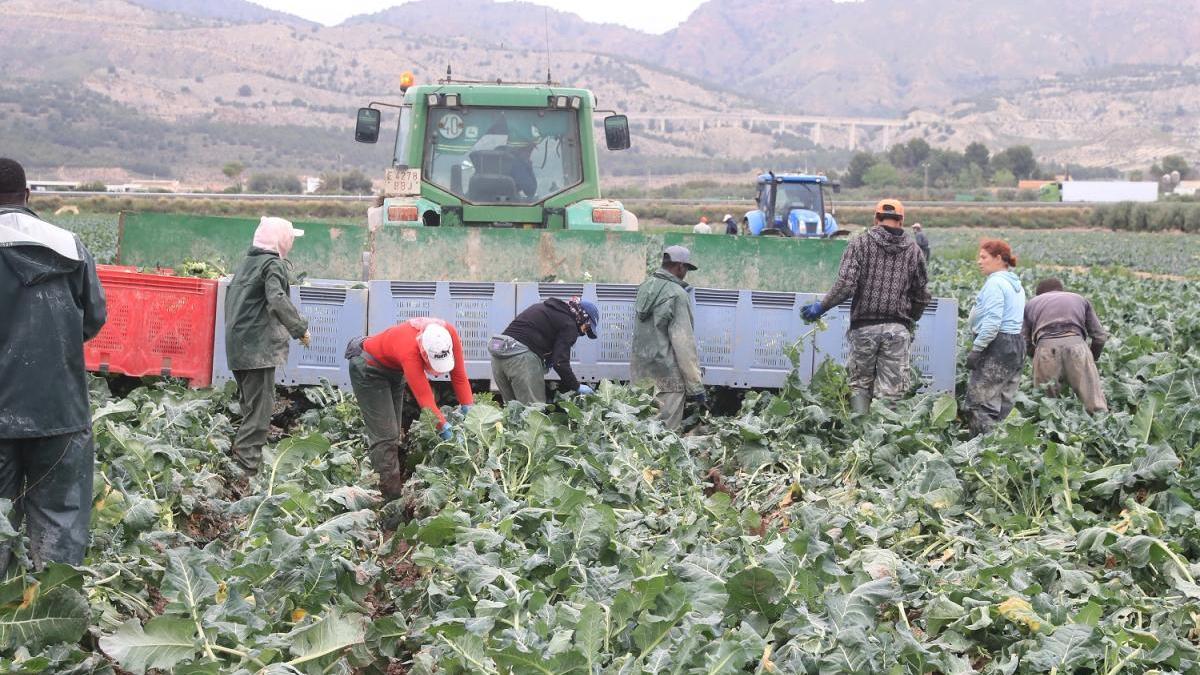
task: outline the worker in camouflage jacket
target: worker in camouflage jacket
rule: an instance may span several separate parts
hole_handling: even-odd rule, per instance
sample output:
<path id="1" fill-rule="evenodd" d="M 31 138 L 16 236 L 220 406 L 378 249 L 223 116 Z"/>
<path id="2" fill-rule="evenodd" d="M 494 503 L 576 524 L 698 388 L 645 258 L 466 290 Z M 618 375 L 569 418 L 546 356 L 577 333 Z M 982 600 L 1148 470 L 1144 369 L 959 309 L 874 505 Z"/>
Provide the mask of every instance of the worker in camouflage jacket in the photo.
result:
<path id="1" fill-rule="evenodd" d="M 83 345 L 100 331 L 107 317 L 105 299 L 92 255 L 74 234 L 41 220 L 28 206 L 29 193 L 23 167 L 12 159 L 0 159 L 0 499 L 12 501 L 6 514 L 15 528 L 27 525 L 32 563 L 39 568 L 49 561 L 81 565 L 88 545 L 94 469 L 94 448 Z M 9 542 L 0 544 L 0 579 L 6 575 L 12 556 Z"/>
<path id="2" fill-rule="evenodd" d="M 291 222 L 280 218 L 264 217 L 256 230 L 252 245 L 239 266 L 226 292 L 225 309 L 227 359 L 238 386 L 242 420 L 231 447 L 231 455 L 248 474 L 256 473 L 261 463 L 262 448 L 266 444 L 275 400 L 275 369 L 287 365 L 290 338 L 298 339 L 305 347 L 309 345 L 308 323 L 290 300 L 291 263 L 286 260 L 296 237 L 303 236 L 303 231 L 294 228 Z"/>
<path id="3" fill-rule="evenodd" d="M 653 383 L 657 390 L 656 398 L 660 410 L 658 418 L 667 428 L 678 429 L 681 425 L 686 402 L 691 402 L 702 406 L 706 403 L 694 330 L 694 318 L 687 290 L 689 286 L 684 280 L 688 271 L 698 269 L 690 260 L 690 250 L 681 246 L 671 246 L 664 251 L 661 267 L 639 286 L 636 298 L 631 364 L 631 379 L 637 383 Z"/>
<path id="4" fill-rule="evenodd" d="M 815 321 L 828 311 L 850 298 L 850 329 L 847 336 L 850 348 L 847 364 L 852 410 L 859 415 L 868 412 L 873 397 L 894 401 L 907 393 L 911 383 L 910 351 L 916 324 L 930 301 L 924 256 L 916 243 L 903 232 L 904 207 L 898 200 L 884 199 L 876 205 L 873 228 L 850 241 L 843 255 L 837 279 L 833 287 L 822 300 L 809 304 L 802 309 L 802 317 L 807 321 Z"/>

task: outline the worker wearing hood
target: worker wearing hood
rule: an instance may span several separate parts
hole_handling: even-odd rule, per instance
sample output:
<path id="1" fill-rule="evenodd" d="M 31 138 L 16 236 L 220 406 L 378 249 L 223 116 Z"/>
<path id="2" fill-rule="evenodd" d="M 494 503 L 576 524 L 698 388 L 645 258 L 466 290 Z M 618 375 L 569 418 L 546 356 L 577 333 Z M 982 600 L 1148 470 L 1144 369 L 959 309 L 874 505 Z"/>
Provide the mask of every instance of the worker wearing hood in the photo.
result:
<path id="1" fill-rule="evenodd" d="M 664 252 L 661 267 L 639 286 L 635 302 L 635 316 L 631 360 L 631 378 L 634 382 L 653 383 L 657 389 L 656 399 L 659 406 L 659 419 L 667 428 L 676 429 L 681 425 L 685 406 L 688 401 L 703 406 L 706 402 L 694 332 L 694 318 L 687 290 L 689 286 L 684 280 L 688 271 L 698 269 L 690 260 L 690 250 L 681 246 L 670 246 Z"/>
<path id="2" fill-rule="evenodd" d="M 847 336 L 850 347 L 847 369 L 850 382 L 852 410 L 859 415 L 868 412 L 873 396 L 894 402 L 910 389 L 911 345 L 916 324 L 930 300 L 924 257 L 915 242 L 903 232 L 904 208 L 899 200 L 883 199 L 876 205 L 874 226 L 864 234 L 852 239 L 843 255 L 836 282 L 824 298 L 802 308 L 802 316 L 807 321 L 814 321 L 833 308 L 850 299 L 850 329 Z"/>
<path id="3" fill-rule="evenodd" d="M 1026 296 L 1019 277 L 1010 270 L 1017 265 L 1017 258 L 1008 244 L 1000 240 L 985 240 L 981 244 L 977 259 L 980 270 L 986 277 L 983 287 L 977 296 L 968 320 L 974 339 L 966 360 L 969 373 L 966 402 L 971 431 L 975 434 L 986 433 L 1011 413 L 1019 384 L 1025 356 L 1025 343 L 1022 333 Z"/>
<path id="4" fill-rule="evenodd" d="M 256 473 L 261 461 L 262 447 L 266 444 L 274 402 L 275 369 L 287 365 L 290 338 L 300 340 L 305 346 L 309 345 L 308 323 L 290 300 L 291 263 L 286 260 L 296 238 L 305 234 L 283 218 L 263 217 L 254 235 L 252 244 L 229 285 L 225 295 L 226 349 L 228 363 L 238 385 L 242 422 L 232 443 L 231 454 L 248 474 Z"/>
<path id="5" fill-rule="evenodd" d="M 106 302 L 92 255 L 75 235 L 42 220 L 28 206 L 29 195 L 24 169 L 17 161 L 0 158 L 0 498 L 12 501 L 13 526 L 27 525 L 32 560 L 38 568 L 50 561 L 81 565 L 86 551 L 91 510 L 94 451 L 83 348 L 84 342 L 96 336 L 106 321 Z M 0 579 L 6 575 L 11 556 L 9 544 L 0 545 Z"/>

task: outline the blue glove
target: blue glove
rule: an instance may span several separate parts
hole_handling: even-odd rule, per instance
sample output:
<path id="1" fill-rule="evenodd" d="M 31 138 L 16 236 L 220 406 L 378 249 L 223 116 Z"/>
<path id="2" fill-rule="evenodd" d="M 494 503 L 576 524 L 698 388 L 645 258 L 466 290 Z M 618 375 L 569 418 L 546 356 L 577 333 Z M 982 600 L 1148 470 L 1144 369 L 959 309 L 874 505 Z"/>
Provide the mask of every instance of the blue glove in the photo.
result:
<path id="1" fill-rule="evenodd" d="M 802 318 L 807 322 L 812 322 L 817 320 L 824 314 L 824 309 L 821 301 L 817 301 L 803 307 L 801 311 Z"/>
<path id="2" fill-rule="evenodd" d="M 595 390 L 591 387 L 585 384 L 580 384 L 577 392 L 581 395 L 591 395 L 595 393 Z"/>
<path id="3" fill-rule="evenodd" d="M 468 415 L 473 405 L 460 405 L 459 410 L 460 414 L 464 417 Z"/>
<path id="4" fill-rule="evenodd" d="M 440 438 L 445 441 L 449 441 L 453 438 L 454 432 L 452 425 L 446 423 L 439 432 Z"/>

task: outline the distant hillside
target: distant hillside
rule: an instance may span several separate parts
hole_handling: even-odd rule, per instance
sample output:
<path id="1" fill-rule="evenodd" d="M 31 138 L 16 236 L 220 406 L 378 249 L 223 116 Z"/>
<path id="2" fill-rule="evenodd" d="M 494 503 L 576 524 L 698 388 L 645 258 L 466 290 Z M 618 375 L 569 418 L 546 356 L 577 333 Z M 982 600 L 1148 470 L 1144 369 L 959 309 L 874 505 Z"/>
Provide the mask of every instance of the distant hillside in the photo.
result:
<path id="1" fill-rule="evenodd" d="M 943 106 L 954 99 L 1060 72 L 1073 73 L 1122 64 L 1178 64 L 1195 55 L 1200 38 L 1200 4 L 1191 1 L 1155 0 L 1127 3 L 1104 0 L 1062 0 L 1051 3 L 1034 0 L 1006 0 L 1000 4 L 953 0 L 866 0 L 862 2 L 834 2 L 830 0 L 709 0 L 678 28 L 662 37 L 658 50 L 659 63 L 699 77 L 741 82 L 749 91 L 770 90 L 788 107 L 815 113 L 895 114 L 915 107 Z"/>
<path id="2" fill-rule="evenodd" d="M 352 142 L 353 111 L 370 100 L 396 100 L 399 73 L 410 68 L 421 82 L 437 81 L 451 65 L 456 79 L 544 81 L 548 62 L 555 82 L 592 88 L 603 107 L 629 113 L 635 136 L 632 151 L 602 154 L 602 168 L 610 173 L 654 179 L 668 174 L 748 172 L 763 168 L 832 170 L 846 165 L 852 147 L 876 150 L 914 136 L 955 148 L 979 139 L 994 149 L 1027 142 L 1045 160 L 1138 169 L 1164 154 L 1181 153 L 1200 161 L 1200 14 L 1200 0 L 1115 3 L 1099 0 L 1062 0 L 1051 5 L 1025 0 L 986 4 L 956 0 L 862 0 L 709 0 L 676 30 L 659 37 L 612 25 L 601 25 L 525 2 L 418 0 L 329 29 L 240 0 L 0 0 L 0 56 L 6 67 L 0 86 L 0 135 L 7 149 L 45 172 L 161 175 L 222 185 L 221 165 L 237 159 L 248 171 L 279 170 L 307 174 L 359 166 L 374 175 L 388 162 L 387 143 L 367 147 Z M 810 123 L 784 123 L 770 115 L 880 116 L 902 121 L 894 130 L 843 119 L 815 130 Z"/>
<path id="3" fill-rule="evenodd" d="M 531 50 L 544 54 L 549 46 L 552 60 L 554 51 L 592 51 L 624 56 L 653 59 L 654 36 L 613 24 L 593 24 L 572 13 L 558 11 L 527 2 L 495 2 L 491 0 L 414 0 L 374 14 L 361 15 L 350 19 L 344 25 L 387 25 L 412 36 L 426 36 L 436 39 L 460 39 L 484 47 L 500 47 Z"/>
<path id="4" fill-rule="evenodd" d="M 293 15 L 269 9 L 257 4 L 243 0 L 129 0 L 134 4 L 156 11 L 178 14 L 186 16 L 230 23 L 256 23 L 274 21 L 295 25 L 313 25 L 312 23 Z"/>

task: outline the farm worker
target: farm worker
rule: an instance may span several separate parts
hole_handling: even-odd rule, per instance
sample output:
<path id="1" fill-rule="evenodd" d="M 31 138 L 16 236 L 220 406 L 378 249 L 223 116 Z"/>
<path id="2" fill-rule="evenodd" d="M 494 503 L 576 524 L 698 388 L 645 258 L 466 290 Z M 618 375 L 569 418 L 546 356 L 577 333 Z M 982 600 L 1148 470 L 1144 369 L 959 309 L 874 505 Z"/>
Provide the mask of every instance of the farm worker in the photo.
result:
<path id="1" fill-rule="evenodd" d="M 738 225 L 731 214 L 725 214 L 723 221 L 725 225 L 725 234 L 730 235 L 738 235 Z"/>
<path id="2" fill-rule="evenodd" d="M 1064 380 L 1082 402 L 1089 414 L 1107 410 L 1107 405 L 1096 364 L 1108 337 L 1089 301 L 1077 294 L 1065 291 L 1059 278 L 1047 278 L 1038 283 L 1035 296 L 1025 304 L 1023 328 L 1028 353 L 1033 356 L 1033 377 L 1035 386 L 1047 385 L 1047 391 L 1052 396 L 1058 396 L 1061 384 Z"/>
<path id="3" fill-rule="evenodd" d="M 815 321 L 828 311 L 851 298 L 850 327 L 847 335 L 850 351 L 847 363 L 852 409 L 856 414 L 866 413 L 874 396 L 890 402 L 899 399 L 910 387 L 910 354 L 915 326 L 930 300 L 924 259 L 916 243 L 903 232 L 904 207 L 899 200 L 885 199 L 876 204 L 873 228 L 850 241 L 842 257 L 837 279 L 823 299 L 803 307 L 801 313 L 805 321 Z"/>
<path id="4" fill-rule="evenodd" d="M 708 223 L 708 217 L 702 216 L 699 223 L 693 226 L 693 234 L 711 234 L 712 232 L 711 226 Z"/>
<path id="5" fill-rule="evenodd" d="M 41 220 L 28 206 L 29 191 L 23 166 L 10 158 L 0 159 L 0 353 L 5 355 L 0 361 L 0 498 L 13 501 L 9 519 L 17 529 L 27 519 L 32 560 L 38 568 L 50 561 L 81 565 L 88 544 L 94 468 L 94 449 L 82 344 L 98 334 L 106 319 L 105 297 L 92 255 L 74 234 Z M 11 548 L 0 544 L 0 579 L 5 576 L 10 562 Z"/>
<path id="6" fill-rule="evenodd" d="M 914 238 L 923 255 L 926 262 L 929 262 L 931 251 L 929 240 L 927 236 L 923 231 L 922 225 L 919 223 L 915 223 L 913 227 L 914 231 Z"/>
<path id="7" fill-rule="evenodd" d="M 352 339 L 346 350 L 352 387 L 360 405 L 368 436 L 370 462 L 380 477 L 380 490 L 388 501 L 399 496 L 403 483 L 402 471 L 403 411 L 407 391 L 411 391 L 420 407 L 432 411 L 437 418 L 439 434 L 444 441 L 452 439 L 453 429 L 437 405 L 428 377 L 449 374 L 453 389 L 464 413 L 475 403 L 467 375 L 462 342 L 453 324 L 437 318 L 414 317 L 369 337 Z"/>
<path id="8" fill-rule="evenodd" d="M 235 461 L 250 475 L 256 474 L 262 462 L 262 448 L 266 443 L 275 400 L 275 369 L 287 365 L 290 337 L 299 340 L 306 348 L 310 343 L 307 319 L 301 315 L 289 298 L 292 267 L 287 257 L 297 237 L 304 233 L 282 218 L 262 217 L 256 230 L 250 247 L 227 288 L 225 302 L 225 340 L 228 363 L 237 383 L 242 419 L 231 446 L 231 453 Z"/>
<path id="9" fill-rule="evenodd" d="M 682 246 L 669 246 L 663 253 L 661 267 L 639 286 L 635 302 L 635 324 L 633 334 L 631 361 L 631 378 L 634 382 L 653 383 L 657 389 L 656 399 L 659 406 L 658 418 L 667 428 L 676 429 L 681 425 L 685 403 L 690 402 L 703 406 L 707 399 L 702 385 L 697 346 L 694 331 L 694 318 L 687 290 L 689 286 L 684 280 L 688 271 L 698 269 L 690 260 L 690 251 Z"/>
<path id="10" fill-rule="evenodd" d="M 986 279 L 968 319 L 970 329 L 975 337 L 966 360 L 969 375 L 966 396 L 966 407 L 971 432 L 976 435 L 988 432 L 1011 412 L 1024 363 L 1025 347 L 1022 335 L 1025 307 L 1025 293 L 1019 277 L 1010 270 L 1017 265 L 1017 257 L 1005 241 L 992 239 L 981 242 L 977 258 L 979 269 Z"/>
<path id="11" fill-rule="evenodd" d="M 559 392 L 577 392 L 583 395 L 594 393 L 593 388 L 578 382 L 570 364 L 571 350 L 581 334 L 596 340 L 600 319 L 599 308 L 593 303 L 574 297 L 567 300 L 551 298 L 526 308 L 508 326 L 501 335 L 493 336 L 489 344 L 493 377 L 504 401 L 519 401 L 526 404 L 546 402 L 544 373 L 552 367 L 560 377 Z"/>

